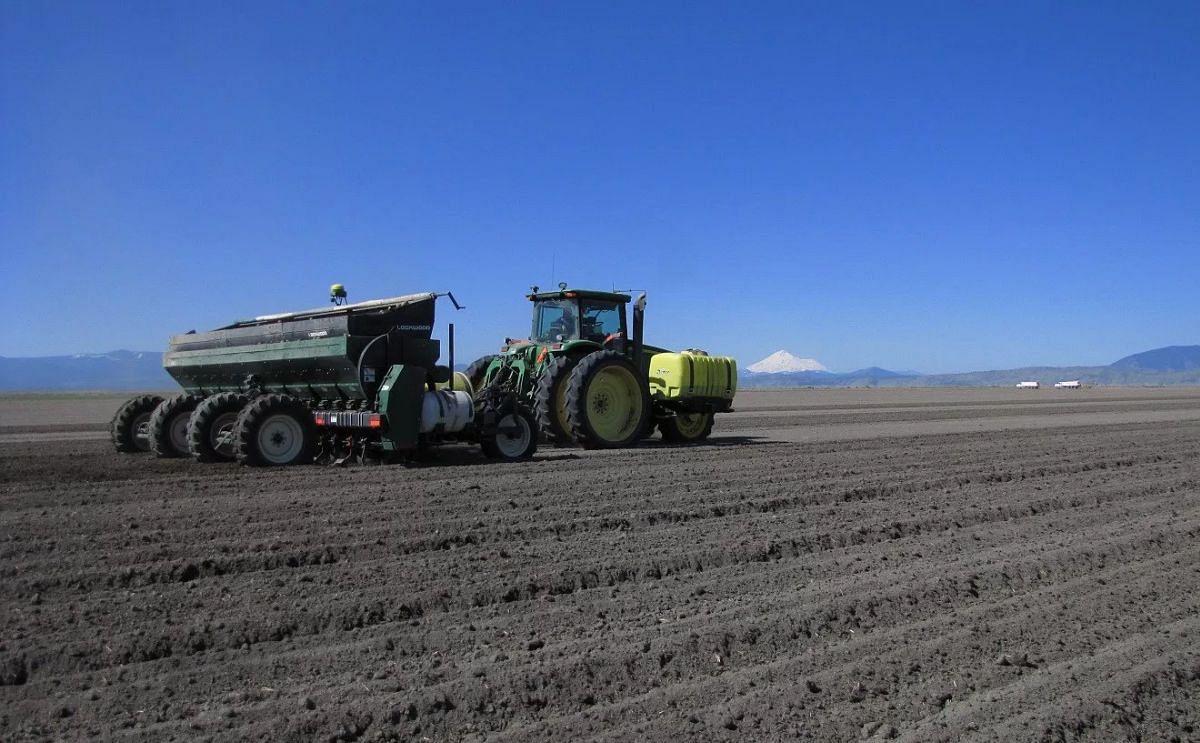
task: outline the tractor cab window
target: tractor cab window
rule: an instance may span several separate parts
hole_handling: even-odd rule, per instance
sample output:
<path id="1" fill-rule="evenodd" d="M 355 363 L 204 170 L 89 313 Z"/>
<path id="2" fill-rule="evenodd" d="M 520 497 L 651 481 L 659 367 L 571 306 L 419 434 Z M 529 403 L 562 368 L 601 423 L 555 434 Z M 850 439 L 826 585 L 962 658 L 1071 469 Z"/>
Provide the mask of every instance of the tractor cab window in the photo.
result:
<path id="1" fill-rule="evenodd" d="M 589 300 L 584 300 L 582 304 L 581 325 L 581 338 L 599 343 L 603 343 L 611 335 L 623 332 L 623 305 L 618 303 Z"/>
<path id="2" fill-rule="evenodd" d="M 532 341 L 551 342 L 561 340 L 572 340 L 579 337 L 578 324 L 578 306 L 574 300 L 545 300 L 537 303 L 537 311 L 535 315 Z"/>

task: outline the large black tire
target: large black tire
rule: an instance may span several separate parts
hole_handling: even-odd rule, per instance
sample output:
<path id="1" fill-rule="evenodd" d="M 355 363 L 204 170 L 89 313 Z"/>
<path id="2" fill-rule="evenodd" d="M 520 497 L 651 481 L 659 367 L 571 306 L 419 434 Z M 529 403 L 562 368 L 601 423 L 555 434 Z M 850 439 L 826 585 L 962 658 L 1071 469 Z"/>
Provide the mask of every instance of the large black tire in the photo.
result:
<path id="1" fill-rule="evenodd" d="M 117 411 L 110 424 L 110 435 L 116 451 L 123 453 L 142 453 L 150 451 L 149 428 L 149 420 L 154 410 L 164 399 L 158 395 L 140 395 L 125 402 Z"/>
<path id="2" fill-rule="evenodd" d="M 316 433 L 312 411 L 297 398 L 282 394 L 266 394 L 255 398 L 240 411 L 235 428 L 235 455 L 239 463 L 250 466 L 281 466 L 312 463 L 314 456 Z"/>
<path id="3" fill-rule="evenodd" d="M 497 355 L 485 355 L 470 364 L 465 372 L 472 386 L 473 391 L 477 394 L 483 387 L 484 378 L 488 367 Z"/>
<path id="4" fill-rule="evenodd" d="M 249 396 L 236 392 L 226 392 L 209 397 L 198 405 L 189 418 L 187 432 L 191 454 L 197 462 L 231 461 L 235 459 L 235 447 L 232 437 L 239 413 L 249 402 Z M 220 443 L 223 435 L 227 443 Z"/>
<path id="5" fill-rule="evenodd" d="M 659 422 L 659 428 L 665 441 L 676 443 L 693 443 L 701 441 L 709 437 L 713 429 L 714 415 L 710 412 L 703 413 L 679 414 L 670 418 L 666 418 Z"/>
<path id="6" fill-rule="evenodd" d="M 566 407 L 572 435 L 577 442 L 586 448 L 623 448 L 635 445 L 646 429 L 651 407 L 647 381 L 628 358 L 616 351 L 605 350 L 591 353 L 583 358 L 571 373 L 567 388 Z"/>
<path id="7" fill-rule="evenodd" d="M 155 455 L 161 458 L 174 458 L 187 456 L 189 452 L 187 429 L 188 421 L 193 410 L 205 399 L 200 395 L 180 394 L 163 400 L 155 409 L 149 421 L 150 446 Z"/>
<path id="8" fill-rule="evenodd" d="M 579 361 L 577 357 L 558 356 L 551 359 L 544 368 L 538 379 L 534 399 L 534 410 L 538 426 L 543 434 L 553 443 L 559 446 L 570 446 L 576 443 L 571 431 L 566 411 L 566 393 L 570 375 Z"/>
<path id="9" fill-rule="evenodd" d="M 483 452 L 488 458 L 509 461 L 516 461 L 528 459 L 536 453 L 538 442 L 538 432 L 536 420 L 532 413 L 522 407 L 518 407 L 515 411 L 502 415 L 497 423 L 497 430 L 494 434 L 482 437 L 480 443 Z"/>

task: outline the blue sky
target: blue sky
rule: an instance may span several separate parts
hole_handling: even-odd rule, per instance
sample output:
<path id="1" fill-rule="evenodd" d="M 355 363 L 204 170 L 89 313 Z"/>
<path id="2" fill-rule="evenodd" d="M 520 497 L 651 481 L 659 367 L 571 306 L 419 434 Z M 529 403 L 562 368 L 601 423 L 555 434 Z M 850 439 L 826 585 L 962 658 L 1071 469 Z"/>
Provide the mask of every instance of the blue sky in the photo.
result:
<path id="1" fill-rule="evenodd" d="M 648 289 L 647 337 L 657 345 L 705 347 L 749 363 L 781 347 L 841 371 L 871 365 L 936 372 L 1045 364 L 1103 363 L 1155 346 L 1200 342 L 1200 3 L 1083 3 L 201 3 L 9 2 L 0 6 L 0 186 L 1 356 L 164 348 L 168 335 L 257 314 L 322 305 L 330 282 L 343 282 L 355 300 L 426 290 L 452 290 L 469 309 L 439 316 L 457 323 L 460 359 L 495 349 L 505 335 L 527 334 L 530 284 Z"/>

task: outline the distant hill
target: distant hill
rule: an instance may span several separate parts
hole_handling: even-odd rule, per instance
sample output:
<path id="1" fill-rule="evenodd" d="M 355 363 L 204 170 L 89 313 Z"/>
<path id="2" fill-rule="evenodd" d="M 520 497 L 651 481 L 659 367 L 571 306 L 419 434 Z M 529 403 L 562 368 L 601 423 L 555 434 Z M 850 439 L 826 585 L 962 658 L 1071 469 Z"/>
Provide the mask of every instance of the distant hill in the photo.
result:
<path id="1" fill-rule="evenodd" d="M 883 386 L 896 383 L 901 380 L 919 378 L 919 375 L 906 375 L 877 367 L 863 369 L 846 373 L 837 373 L 825 371 L 787 372 L 764 373 L 744 372 L 740 375 L 741 386 L 758 387 L 844 387 Z"/>
<path id="2" fill-rule="evenodd" d="M 176 384 L 162 368 L 162 354 L 158 352 L 136 352 L 120 350 L 104 354 L 82 354 L 63 356 L 20 358 L 0 357 L 0 391 L 130 390 L 166 390 L 178 388 Z"/>
<path id="3" fill-rule="evenodd" d="M 1129 369 L 1171 372 L 1182 372 L 1200 369 L 1200 344 L 1191 346 L 1170 346 L 1127 356 L 1113 363 L 1110 368 L 1119 369 Z"/>
<path id="4" fill-rule="evenodd" d="M 1091 367 L 1028 367 L 1016 369 L 920 376 L 913 379 L 909 384 L 923 386 L 1012 386 L 1022 381 L 1038 381 L 1044 386 L 1052 386 L 1056 381 L 1078 380 L 1085 384 L 1114 385 L 1162 385 L 1177 384 L 1200 385 L 1200 370 L 1178 372 L 1135 369 L 1122 369 L 1111 365 Z"/>
<path id="5" fill-rule="evenodd" d="M 901 372 L 893 371 L 874 366 L 848 373 L 849 376 L 860 377 L 893 378 L 909 376 L 921 376 L 917 373 L 913 372 Z"/>

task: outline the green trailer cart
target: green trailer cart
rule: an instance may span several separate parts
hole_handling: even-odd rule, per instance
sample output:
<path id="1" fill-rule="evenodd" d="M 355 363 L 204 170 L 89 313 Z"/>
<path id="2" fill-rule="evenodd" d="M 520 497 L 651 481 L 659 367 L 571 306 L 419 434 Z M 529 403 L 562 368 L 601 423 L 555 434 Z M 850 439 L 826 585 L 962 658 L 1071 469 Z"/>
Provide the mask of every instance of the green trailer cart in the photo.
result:
<path id="1" fill-rule="evenodd" d="M 353 460 L 396 460 L 438 443 L 461 442 L 477 443 L 488 457 L 509 460 L 529 458 L 537 448 L 536 419 L 515 395 L 491 394 L 477 399 L 464 374 L 453 374 L 453 324 L 450 328 L 448 364 L 440 366 L 441 343 L 432 337 L 437 299 L 454 296 L 429 292 L 303 311 L 261 316 L 210 331 L 173 336 L 163 366 L 183 390 L 170 398 L 143 394 L 128 401 L 118 410 L 111 427 L 113 443 L 120 452 L 150 451 L 161 457 L 191 457 L 199 461 L 236 460 L 246 465 L 276 466 L 315 462 L 343 463 Z M 335 303 L 346 295 L 337 284 L 332 292 Z"/>

